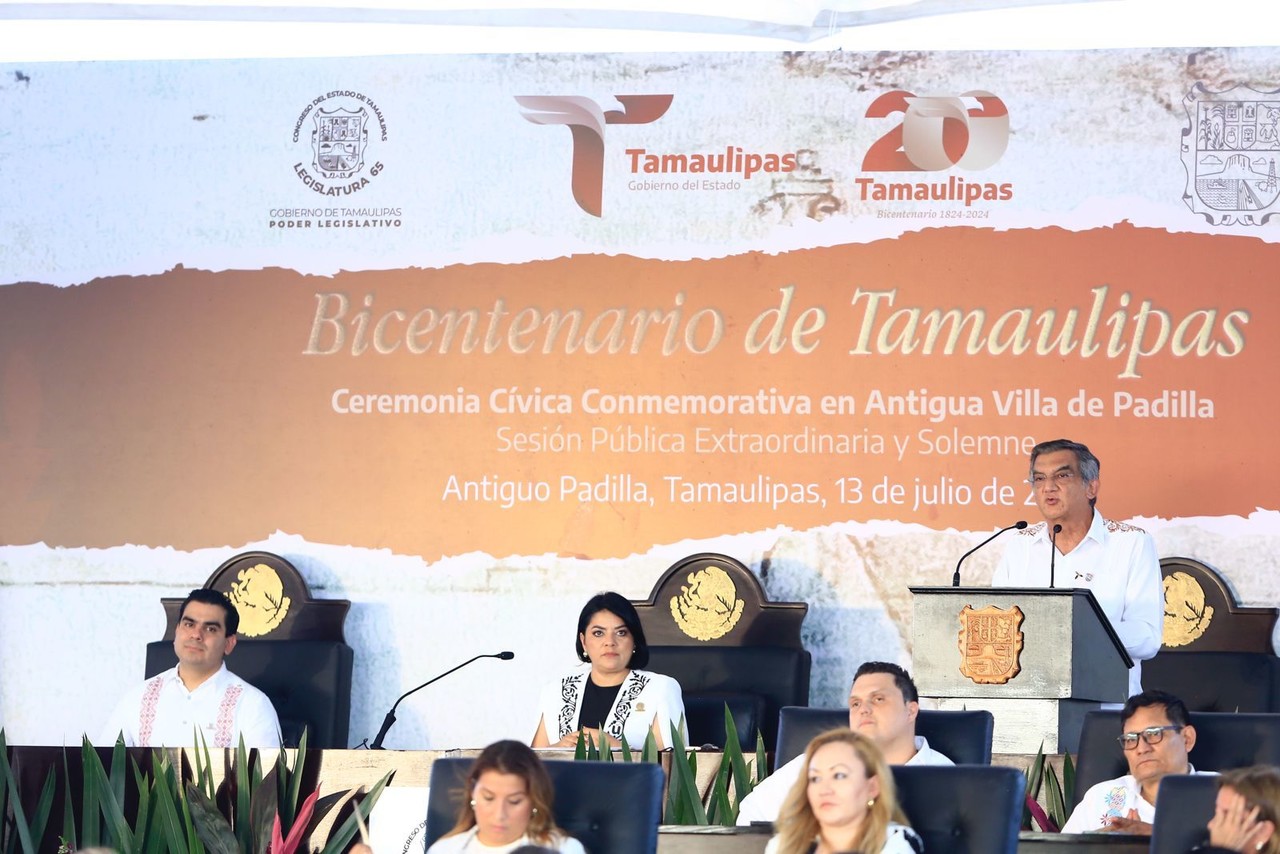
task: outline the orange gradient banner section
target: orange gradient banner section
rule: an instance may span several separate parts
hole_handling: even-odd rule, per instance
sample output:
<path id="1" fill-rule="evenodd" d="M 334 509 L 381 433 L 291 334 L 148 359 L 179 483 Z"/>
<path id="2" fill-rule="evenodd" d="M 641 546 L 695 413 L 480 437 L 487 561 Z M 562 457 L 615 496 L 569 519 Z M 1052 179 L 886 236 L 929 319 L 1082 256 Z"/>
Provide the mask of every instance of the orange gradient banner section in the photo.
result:
<path id="1" fill-rule="evenodd" d="M 469 552 L 621 556 L 661 543 L 786 525 L 798 529 L 851 520 L 895 519 L 935 528 L 988 529 L 1037 516 L 1025 486 L 1026 450 L 1036 441 L 1064 436 L 1089 444 L 1103 461 L 1099 507 L 1109 516 L 1221 516 L 1274 506 L 1279 449 L 1257 439 L 1280 417 L 1272 380 L 1280 358 L 1279 302 L 1270 273 L 1280 267 L 1280 247 L 1249 239 L 1120 227 L 1090 231 L 938 229 L 872 244 L 681 263 L 595 255 L 508 266 L 491 264 L 308 277 L 284 270 L 214 273 L 181 269 L 153 277 L 102 279 L 71 289 L 24 283 L 0 288 L 0 542 L 105 547 L 128 542 L 185 549 L 251 541 L 281 530 L 316 540 L 437 557 Z"/>

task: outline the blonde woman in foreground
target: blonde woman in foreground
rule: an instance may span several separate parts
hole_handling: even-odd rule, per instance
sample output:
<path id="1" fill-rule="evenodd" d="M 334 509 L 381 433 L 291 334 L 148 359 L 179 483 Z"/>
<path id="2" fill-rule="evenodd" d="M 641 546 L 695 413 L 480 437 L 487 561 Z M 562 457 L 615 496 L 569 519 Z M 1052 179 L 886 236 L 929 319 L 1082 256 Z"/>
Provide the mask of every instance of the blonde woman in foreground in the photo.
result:
<path id="1" fill-rule="evenodd" d="M 775 825 L 776 834 L 767 845 L 765 854 L 837 854 L 842 851 L 863 854 L 921 854 L 924 846 L 911 828 L 897 803 L 892 773 L 874 742 L 847 728 L 839 728 L 819 735 L 808 744 L 805 763 L 808 772 L 792 787 Z"/>

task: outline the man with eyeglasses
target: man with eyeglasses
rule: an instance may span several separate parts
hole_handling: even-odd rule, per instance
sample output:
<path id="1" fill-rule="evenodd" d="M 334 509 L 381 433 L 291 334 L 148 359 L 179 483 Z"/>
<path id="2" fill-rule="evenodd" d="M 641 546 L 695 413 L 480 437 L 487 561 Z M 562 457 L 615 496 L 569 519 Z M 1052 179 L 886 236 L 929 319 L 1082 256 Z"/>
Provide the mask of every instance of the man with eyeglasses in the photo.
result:
<path id="1" fill-rule="evenodd" d="M 1159 563 L 1153 539 L 1139 527 L 1105 519 L 1095 508 L 1100 482 L 1100 461 L 1085 445 L 1062 438 L 1038 444 L 1031 451 L 1029 480 L 1037 506 L 1044 519 L 1011 537 L 991 582 L 994 587 L 1089 588 L 1135 664 L 1128 673 L 1128 695 L 1141 693 L 1141 661 L 1155 656 L 1162 643 L 1164 596 Z"/>
<path id="2" fill-rule="evenodd" d="M 1196 730 L 1190 725 L 1186 705 L 1177 697 L 1165 692 L 1152 690 L 1130 697 L 1123 708 L 1121 734 L 1118 738 L 1130 771 L 1128 775 L 1096 784 L 1087 791 L 1062 829 L 1065 834 L 1095 831 L 1150 835 L 1155 813 L 1160 782 L 1167 775 L 1197 773 L 1191 765 L 1188 756 L 1196 741 Z"/>

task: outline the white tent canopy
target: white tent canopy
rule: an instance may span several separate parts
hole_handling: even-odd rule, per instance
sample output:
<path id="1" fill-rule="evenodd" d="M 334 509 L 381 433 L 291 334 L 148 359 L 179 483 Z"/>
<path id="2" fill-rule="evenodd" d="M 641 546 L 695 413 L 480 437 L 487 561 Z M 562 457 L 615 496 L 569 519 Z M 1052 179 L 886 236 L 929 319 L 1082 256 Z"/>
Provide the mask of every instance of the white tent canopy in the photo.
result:
<path id="1" fill-rule="evenodd" d="M 1156 0 L 1098 0 L 1050 4 L 1009 0 L 765 0 L 732 3 L 725 0 L 564 1 L 553 5 L 533 0 L 463 3 L 440 0 L 368 0 L 356 2 L 209 0 L 189 5 L 160 0 L 124 3 L 116 0 L 0 0 L 0 62 L 372 55 L 447 53 L 810 50 L 1076 49 L 1080 48 L 1232 46 L 1256 45 L 1275 9 L 1271 0 L 1226 0 L 1214 4 L 1212 14 L 1189 14 L 1188 6 Z"/>

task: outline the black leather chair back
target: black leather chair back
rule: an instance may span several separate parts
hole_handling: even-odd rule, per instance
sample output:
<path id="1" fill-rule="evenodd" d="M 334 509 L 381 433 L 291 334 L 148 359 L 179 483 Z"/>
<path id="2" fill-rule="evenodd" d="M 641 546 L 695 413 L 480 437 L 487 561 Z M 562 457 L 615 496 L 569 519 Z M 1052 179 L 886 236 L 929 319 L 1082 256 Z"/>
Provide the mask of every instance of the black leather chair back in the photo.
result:
<path id="1" fill-rule="evenodd" d="M 1144 690 L 1164 690 L 1180 698 L 1191 711 L 1234 713 L 1239 712 L 1272 713 L 1280 712 L 1280 658 L 1273 654 L 1224 651 L 1163 653 L 1148 661 L 1143 662 L 1142 679 Z"/>
<path id="2" fill-rule="evenodd" d="M 957 764 L 989 765 L 991 761 L 994 718 L 990 712 L 977 710 L 947 711 L 921 709 L 916 718 L 916 733 L 927 740 L 931 748 L 945 755 Z M 823 731 L 848 725 L 848 710 L 788 707 L 781 710 L 778 745 L 775 757 L 775 770 L 803 752 L 812 738 Z"/>
<path id="3" fill-rule="evenodd" d="M 670 676 L 680 683 L 686 708 L 690 743 L 694 745 L 711 744 L 724 746 L 723 703 L 728 700 L 734 713 L 741 744 L 748 750 L 754 749 L 756 728 L 761 732 L 768 750 L 775 749 L 780 708 L 790 705 L 807 705 L 809 697 L 811 655 L 803 649 L 774 646 L 656 645 L 650 647 L 650 660 L 647 669 Z M 747 729 L 737 714 L 760 708 L 757 725 Z"/>
<path id="4" fill-rule="evenodd" d="M 1153 854 L 1185 854 L 1195 847 L 1207 841 L 1207 824 L 1213 815 L 1217 791 L 1216 776 L 1204 775 L 1178 775 L 1165 778 L 1161 781 L 1150 849 Z"/>
<path id="5" fill-rule="evenodd" d="M 555 814 L 557 826 L 582 843 L 588 854 L 655 854 L 663 795 L 664 775 L 660 765 L 649 763 L 546 761 L 545 765 L 555 790 Z M 466 776 L 474 760 L 450 757 L 438 759 L 432 764 L 425 836 L 427 848 L 454 826 L 463 800 L 471 795 L 464 790 Z"/>
<path id="6" fill-rule="evenodd" d="M 899 801 L 911 825 L 922 838 L 925 852 L 945 852 L 949 854 L 1012 854 L 1016 853 L 1025 789 L 1025 776 L 1015 768 L 974 765 L 950 766 L 917 766 L 901 765 L 892 768 Z"/>
<path id="7" fill-rule="evenodd" d="M 308 730 L 308 747 L 344 749 L 348 747 L 353 650 L 343 642 L 302 640 L 253 640 L 241 637 L 225 661 L 229 670 L 266 694 L 273 704 L 280 722 L 284 747 L 296 747 L 304 729 Z M 157 641 L 147 644 L 146 677 L 151 677 L 178 664 L 171 641 Z"/>
<path id="8" fill-rule="evenodd" d="M 1221 771 L 1258 764 L 1280 765 L 1280 714 L 1239 714 L 1190 712 L 1190 724 L 1196 729 L 1196 741 L 1189 755 L 1191 764 L 1199 771 Z M 1072 801 L 1078 803 L 1088 788 L 1097 783 L 1128 774 L 1128 765 L 1117 739 L 1121 732 L 1120 711 L 1096 711 L 1086 714 L 1082 729 Z"/>
<path id="9" fill-rule="evenodd" d="M 759 695 L 730 692 L 709 692 L 700 694 L 685 695 L 684 699 L 687 729 L 690 737 L 688 746 L 699 747 L 710 744 L 722 750 L 726 743 L 725 711 L 726 705 L 732 716 L 739 745 L 749 754 L 755 750 L 757 732 L 761 730 L 766 708 L 765 699 Z"/>

